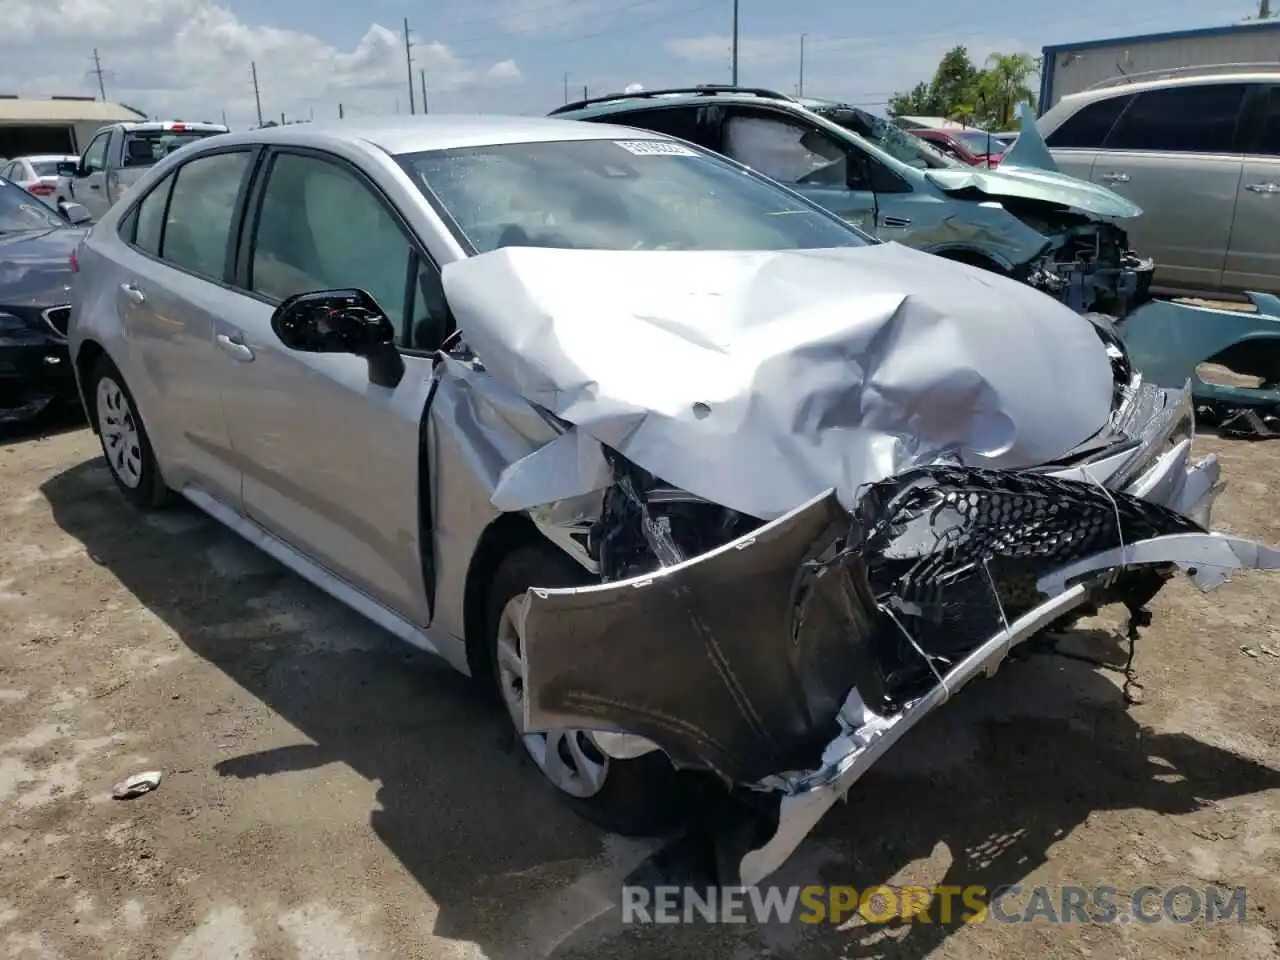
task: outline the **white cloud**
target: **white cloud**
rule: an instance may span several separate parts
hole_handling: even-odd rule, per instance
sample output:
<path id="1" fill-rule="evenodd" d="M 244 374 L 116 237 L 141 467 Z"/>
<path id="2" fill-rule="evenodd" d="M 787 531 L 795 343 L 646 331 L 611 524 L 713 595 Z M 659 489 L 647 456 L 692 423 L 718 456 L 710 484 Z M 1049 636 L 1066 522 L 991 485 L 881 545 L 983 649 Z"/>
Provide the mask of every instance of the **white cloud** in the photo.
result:
<path id="1" fill-rule="evenodd" d="M 830 38 L 808 33 L 805 43 L 805 93 L 878 106 L 894 91 L 907 90 L 920 81 L 930 79 L 942 55 L 958 43 L 965 45 L 974 63 L 981 66 L 992 51 L 1025 51 L 1038 54 L 1040 44 L 1014 37 L 956 38 L 943 32 L 920 36 L 908 44 L 896 44 L 881 38 L 846 37 Z M 799 82 L 800 34 L 777 37 L 739 37 L 739 82 L 745 85 L 762 86 L 793 94 Z M 732 40 L 728 36 L 708 35 L 666 41 L 666 49 L 672 56 L 691 64 L 730 63 Z"/>
<path id="2" fill-rule="evenodd" d="M 4 0 L 5 31 L 0 34 L 0 90 L 33 96 L 98 92 L 89 54 L 96 47 L 103 61 L 108 99 L 125 102 L 154 115 L 217 120 L 224 111 L 234 127 L 257 121 L 250 64 L 256 63 L 264 117 L 335 115 L 340 102 L 352 113 L 392 113 L 398 96 L 407 108 L 407 78 L 402 35 L 376 23 L 349 47 L 341 49 L 309 33 L 245 23 L 216 0 Z M 482 92 L 522 81 L 521 69 L 510 59 L 459 56 L 446 45 L 415 36 L 414 59 L 415 93 L 422 68 L 434 107 L 442 96 L 451 103 L 483 98 Z"/>

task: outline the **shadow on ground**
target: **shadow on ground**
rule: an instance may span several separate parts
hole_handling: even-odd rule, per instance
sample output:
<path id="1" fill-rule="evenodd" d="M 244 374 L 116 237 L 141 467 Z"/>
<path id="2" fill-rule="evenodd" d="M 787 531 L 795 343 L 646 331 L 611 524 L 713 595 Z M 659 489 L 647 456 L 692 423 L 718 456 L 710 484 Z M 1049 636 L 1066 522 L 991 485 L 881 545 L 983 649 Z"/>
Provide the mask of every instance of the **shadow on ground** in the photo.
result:
<path id="1" fill-rule="evenodd" d="M 370 813 L 373 830 L 439 906 L 436 935 L 478 943 L 490 955 L 532 958 L 698 956 L 712 960 L 769 945 L 786 957 L 921 957 L 946 944 L 963 922 L 912 924 L 905 928 L 633 927 L 620 932 L 615 912 L 599 917 L 601 906 L 615 900 L 625 864 L 582 887 L 584 864 L 600 863 L 604 839 L 542 789 L 498 711 L 481 700 L 468 680 L 395 643 L 273 563 L 231 578 L 208 559 L 230 534 L 178 507 L 182 527 L 149 523 L 122 503 L 96 460 L 52 478 L 43 487 L 57 522 L 199 654 L 315 742 L 252 754 L 218 764 L 223 776 L 263 776 L 337 762 L 381 783 L 380 808 Z M 1205 802 L 1280 787 L 1280 772 L 1182 735 L 1159 735 L 1140 729 L 1125 710 L 1118 688 L 1095 668 L 1077 661 L 1037 657 L 1007 665 L 993 681 L 973 686 L 913 734 L 830 815 L 780 877 L 783 882 L 849 884 L 861 889 L 884 881 L 944 843 L 952 860 L 941 883 L 991 889 L 1018 883 L 1047 859 L 1047 850 L 1100 810 L 1139 808 L 1171 814 L 1195 811 Z M 281 592 L 312 612 L 301 627 L 254 626 L 255 601 Z M 1124 659 L 1112 637 L 1076 637 L 1115 659 Z M 558 916 L 546 916 L 547 891 L 566 893 Z"/>
<path id="2" fill-rule="evenodd" d="M 47 408 L 38 415 L 29 419 L 10 422 L 0 420 L 0 447 L 27 442 L 61 434 L 88 427 L 82 409 L 77 403 Z"/>

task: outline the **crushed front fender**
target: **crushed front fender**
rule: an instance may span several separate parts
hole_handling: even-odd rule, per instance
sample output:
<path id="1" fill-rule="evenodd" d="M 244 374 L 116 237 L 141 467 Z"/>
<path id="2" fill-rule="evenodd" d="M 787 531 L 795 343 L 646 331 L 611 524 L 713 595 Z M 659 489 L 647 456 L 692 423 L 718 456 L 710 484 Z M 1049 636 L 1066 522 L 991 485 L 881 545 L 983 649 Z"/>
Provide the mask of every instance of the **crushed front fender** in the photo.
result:
<path id="1" fill-rule="evenodd" d="M 683 563 L 630 579 L 573 589 L 530 589 L 522 629 L 525 658 L 525 729 L 530 732 L 561 728 L 627 731 L 658 743 L 678 767 L 711 770 L 730 783 L 748 782 L 810 762 L 839 729 L 837 718 L 850 687 L 875 685 L 867 638 L 877 611 L 861 561 L 851 553 L 836 557 L 849 529 L 849 515 L 831 491 L 739 539 Z"/>

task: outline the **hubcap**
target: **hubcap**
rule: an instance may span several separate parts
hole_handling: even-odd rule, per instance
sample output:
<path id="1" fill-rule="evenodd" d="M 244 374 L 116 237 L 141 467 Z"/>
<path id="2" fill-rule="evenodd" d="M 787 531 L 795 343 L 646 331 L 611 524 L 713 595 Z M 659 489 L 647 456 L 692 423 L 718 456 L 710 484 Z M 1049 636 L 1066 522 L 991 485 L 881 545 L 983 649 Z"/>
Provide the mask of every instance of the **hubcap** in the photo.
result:
<path id="1" fill-rule="evenodd" d="M 139 434 L 135 417 L 127 398 L 119 384 L 109 377 L 104 377 L 99 380 L 96 393 L 96 410 L 102 445 L 107 460 L 115 476 L 129 489 L 137 488 L 142 480 L 142 459 Z"/>
<path id="2" fill-rule="evenodd" d="M 545 733 L 521 734 L 526 750 L 543 773 L 557 788 L 574 797 L 587 798 L 595 795 L 603 788 L 608 772 L 609 760 L 591 739 L 589 732 L 579 730 L 558 730 Z M 503 698 L 517 731 L 523 731 L 524 687 L 525 674 L 521 631 L 523 594 L 511 599 L 504 607 L 498 629 L 497 644 L 498 674 Z"/>

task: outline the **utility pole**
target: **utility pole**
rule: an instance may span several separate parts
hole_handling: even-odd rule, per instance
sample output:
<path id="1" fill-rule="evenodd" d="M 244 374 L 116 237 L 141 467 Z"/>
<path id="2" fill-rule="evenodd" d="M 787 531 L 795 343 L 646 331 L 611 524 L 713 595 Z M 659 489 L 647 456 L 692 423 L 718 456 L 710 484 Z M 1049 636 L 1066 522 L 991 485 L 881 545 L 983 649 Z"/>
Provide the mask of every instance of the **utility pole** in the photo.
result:
<path id="1" fill-rule="evenodd" d="M 798 96 L 803 97 L 804 91 L 805 44 L 805 39 L 808 34 L 802 33 L 800 36 L 800 49 L 799 72 Z"/>
<path id="2" fill-rule="evenodd" d="M 409 22 L 406 17 L 403 22 L 404 26 L 405 51 L 408 82 L 409 104 L 409 111 L 412 116 L 415 112 L 414 92 L 411 47 Z"/>
<path id="3" fill-rule="evenodd" d="M 97 76 L 100 94 L 102 101 L 105 102 L 106 98 L 104 82 L 104 72 L 101 67 L 99 55 L 97 48 L 93 49 L 93 59 L 95 64 L 95 68 L 93 72 Z"/>
<path id="4" fill-rule="evenodd" d="M 563 76 L 563 95 L 565 104 L 569 103 L 568 83 L 570 74 L 566 71 Z"/>
<path id="5" fill-rule="evenodd" d="M 1259 10 L 1257 19 L 1262 20 L 1267 20 L 1272 18 L 1270 3 L 1270 0 L 1260 0 L 1259 5 Z"/>
<path id="6" fill-rule="evenodd" d="M 314 121 L 314 106 L 309 107 L 309 120 Z"/>
<path id="7" fill-rule="evenodd" d="M 739 0 L 733 0 L 732 48 L 732 77 L 731 82 L 734 87 L 738 86 L 739 70 Z"/>
<path id="8" fill-rule="evenodd" d="M 344 111 L 343 104 L 339 102 L 338 107 L 338 115 L 339 119 L 344 119 Z"/>
<path id="9" fill-rule="evenodd" d="M 588 87 L 585 83 L 583 86 L 583 100 L 589 99 Z"/>
<path id="10" fill-rule="evenodd" d="M 227 122 L 226 111 L 222 110 L 221 114 L 222 124 L 223 126 L 227 126 Z"/>
<path id="11" fill-rule="evenodd" d="M 254 90 L 258 127 L 261 128 L 264 122 L 263 118 L 258 77 L 256 71 L 256 62 L 251 62 L 251 67 L 252 81 Z"/>
<path id="12" fill-rule="evenodd" d="M 420 68 L 419 75 L 421 91 L 421 95 L 422 111 L 425 116 L 428 112 L 428 101 L 427 90 L 425 82 L 425 69 Z"/>
<path id="13" fill-rule="evenodd" d="M 285 112 L 282 112 L 280 116 L 280 122 L 281 126 L 287 125 L 286 124 Z"/>

